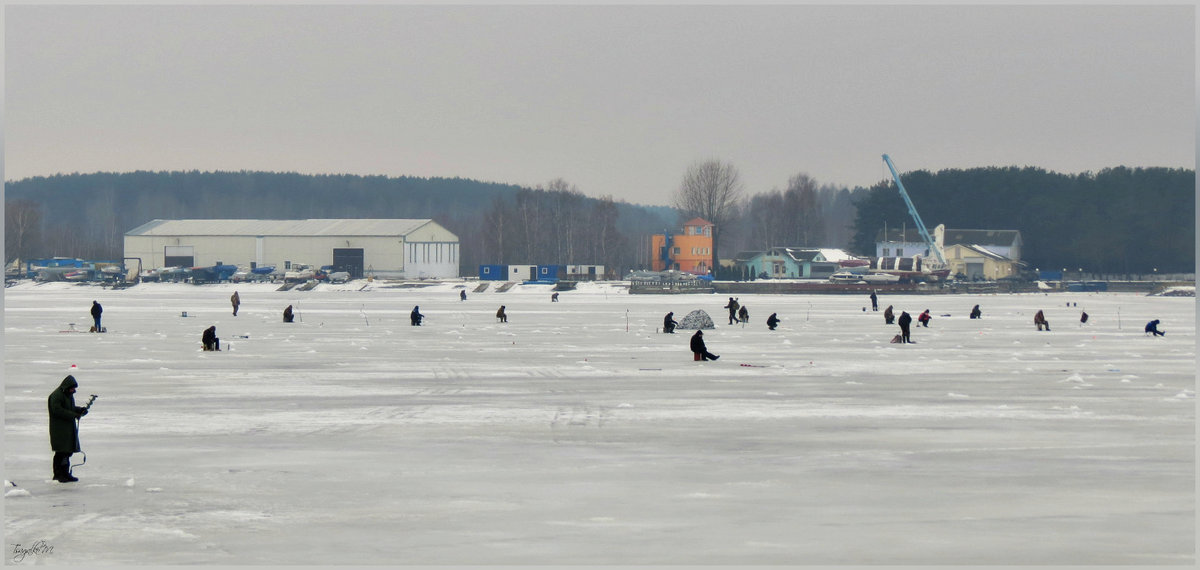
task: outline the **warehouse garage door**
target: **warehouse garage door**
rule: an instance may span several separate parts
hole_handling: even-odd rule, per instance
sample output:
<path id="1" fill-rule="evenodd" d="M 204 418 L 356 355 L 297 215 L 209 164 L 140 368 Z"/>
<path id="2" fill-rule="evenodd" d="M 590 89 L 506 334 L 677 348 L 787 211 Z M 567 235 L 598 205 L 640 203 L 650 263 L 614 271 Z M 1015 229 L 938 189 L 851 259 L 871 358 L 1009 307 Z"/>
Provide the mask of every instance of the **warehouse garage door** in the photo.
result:
<path id="1" fill-rule="evenodd" d="M 972 263 L 968 262 L 966 265 L 966 275 L 968 279 L 977 280 L 985 278 L 984 271 L 984 263 Z"/>
<path id="2" fill-rule="evenodd" d="M 194 267 L 194 246 L 165 246 L 164 251 L 164 267 Z"/>
<path id="3" fill-rule="evenodd" d="M 362 248 L 335 248 L 333 251 L 333 263 L 334 271 L 344 271 L 349 273 L 351 278 L 358 279 L 363 277 L 364 271 L 364 254 Z"/>

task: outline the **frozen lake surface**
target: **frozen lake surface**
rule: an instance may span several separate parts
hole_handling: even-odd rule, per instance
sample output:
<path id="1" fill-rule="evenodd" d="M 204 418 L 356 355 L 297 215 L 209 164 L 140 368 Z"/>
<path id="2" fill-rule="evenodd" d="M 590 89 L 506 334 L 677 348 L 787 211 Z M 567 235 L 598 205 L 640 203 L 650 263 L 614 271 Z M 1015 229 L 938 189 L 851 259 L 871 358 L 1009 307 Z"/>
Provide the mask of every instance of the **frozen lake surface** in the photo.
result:
<path id="1" fill-rule="evenodd" d="M 119 291 L 77 285 L 23 283 L 4 291 L 4 477 L 19 486 L 6 488 L 4 525 L 9 563 L 16 544 L 53 547 L 28 554 L 23 564 L 823 564 L 1195 564 L 1195 299 L 1111 293 L 988 295 L 881 295 L 877 313 L 864 295 L 737 295 L 752 315 L 750 325 L 728 326 L 723 295 L 631 296 L 617 284 L 582 284 L 551 304 L 549 286 L 521 286 L 458 297 L 462 282 L 403 289 L 360 281 L 298 293 L 264 285 L 145 284 Z M 87 465 L 75 468 L 79 483 L 52 482 L 45 399 L 77 364 L 78 404 L 100 395 L 79 431 Z M 704 335 L 718 362 L 694 362 L 687 347 L 691 331 L 657 334 L 667 310 L 679 318 L 704 308 L 718 325 Z M 914 327 L 912 346 L 888 343 L 899 328 L 882 323 L 887 304 L 916 316 L 927 307 L 934 317 L 929 328 Z M 91 300 L 102 303 L 107 334 L 59 332 L 88 329 Z M 223 352 L 200 351 L 201 330 L 216 324 Z M 1054 330 L 1037 333 L 1031 318 L 1042 308 Z M 1160 318 L 1166 337 L 1146 337 L 1142 326 Z M 297 323 L 283 324 L 280 312 L 290 303 L 298 308 Z M 428 317 L 422 328 L 408 325 L 414 304 Z M 228 296 L 238 290 L 243 304 L 233 317 Z M 763 321 L 774 311 L 783 321 L 770 332 Z M 496 323 L 495 310 L 504 304 L 510 322 Z M 983 319 L 966 318 L 978 302 Z"/>

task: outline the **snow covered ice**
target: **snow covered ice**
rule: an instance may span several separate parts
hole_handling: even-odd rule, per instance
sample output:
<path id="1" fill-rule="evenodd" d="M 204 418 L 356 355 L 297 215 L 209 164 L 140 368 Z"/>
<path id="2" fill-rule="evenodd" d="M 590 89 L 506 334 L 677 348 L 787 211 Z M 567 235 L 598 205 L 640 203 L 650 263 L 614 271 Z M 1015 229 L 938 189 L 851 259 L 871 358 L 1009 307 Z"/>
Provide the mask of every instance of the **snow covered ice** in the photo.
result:
<path id="1" fill-rule="evenodd" d="M 404 288 L 358 281 L 284 293 L 267 284 L 145 284 L 119 291 L 77 285 L 21 283 L 4 291 L 5 480 L 5 552 L 44 541 L 22 564 L 527 564 L 1195 564 L 1195 298 L 1112 293 L 992 295 L 879 295 L 880 312 L 872 312 L 866 295 L 734 295 L 751 311 L 750 325 L 725 326 L 723 317 L 704 337 L 719 362 L 693 362 L 686 334 L 657 334 L 665 312 L 723 315 L 728 295 L 630 295 L 616 283 L 585 283 L 551 303 L 549 286 L 529 285 L 457 297 L 463 282 Z M 99 396 L 79 428 L 87 464 L 74 468 L 79 483 L 52 482 L 45 399 L 68 372 L 78 379 L 77 405 Z M 913 345 L 890 344 L 899 328 L 883 324 L 882 309 L 890 304 L 913 315 L 931 308 L 931 327 L 913 326 Z M 91 300 L 103 304 L 105 334 L 59 332 L 88 328 Z M 222 352 L 200 351 L 201 331 L 216 324 Z M 1031 318 L 1043 309 L 1054 330 L 1037 333 Z M 1165 338 L 1147 337 L 1141 327 L 1159 317 Z M 423 327 L 408 324 L 414 304 L 427 316 Z M 228 299 L 235 289 L 243 302 L 235 318 Z M 763 323 L 773 311 L 783 320 L 775 332 Z M 288 303 L 297 309 L 296 323 L 281 322 Z M 504 304 L 510 322 L 496 323 L 495 310 Z M 966 318 L 975 303 L 984 310 L 981 321 Z"/>

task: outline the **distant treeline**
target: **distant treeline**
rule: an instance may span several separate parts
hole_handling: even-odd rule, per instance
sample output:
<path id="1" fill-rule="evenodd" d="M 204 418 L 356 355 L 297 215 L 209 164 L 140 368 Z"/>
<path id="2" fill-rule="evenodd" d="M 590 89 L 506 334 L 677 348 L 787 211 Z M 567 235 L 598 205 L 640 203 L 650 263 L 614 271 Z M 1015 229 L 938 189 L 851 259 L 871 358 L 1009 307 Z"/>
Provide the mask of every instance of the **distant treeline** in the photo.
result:
<path id="1" fill-rule="evenodd" d="M 669 207 L 636 205 L 607 198 L 590 198 L 561 178 L 533 188 L 463 179 L 253 172 L 143 172 L 75 174 L 30 178 L 6 183 L 5 260 L 60 256 L 115 260 L 122 256 L 124 233 L 152 219 L 243 218 L 286 219 L 317 218 L 432 218 L 461 238 L 461 274 L 474 275 L 479 264 L 553 263 L 605 265 L 613 274 L 649 266 L 648 234 L 675 231 L 692 214 Z M 1098 173 L 1060 174 L 1026 166 L 902 172 L 902 181 L 926 225 L 962 229 L 1017 229 L 1023 234 L 1023 261 L 1042 269 L 1080 268 L 1089 273 L 1193 272 L 1195 265 L 1195 170 L 1160 168 L 1109 168 Z M 729 230 L 722 257 L 778 245 L 846 248 L 859 255 L 871 255 L 880 230 L 914 225 L 893 181 L 852 189 L 818 184 L 805 175 L 796 175 L 785 190 L 750 192 Z"/>
<path id="2" fill-rule="evenodd" d="M 156 172 L 140 171 L 128 173 L 95 173 L 35 177 L 6 183 L 6 260 L 55 256 L 79 257 L 87 259 L 119 259 L 122 255 L 124 233 L 153 219 L 180 219 L 431 218 L 460 237 L 462 273 L 471 276 L 480 263 L 547 263 L 602 264 L 627 268 L 636 263 L 634 252 L 619 252 L 615 236 L 562 229 L 572 224 L 590 227 L 600 219 L 617 232 L 631 234 L 655 232 L 678 221 L 672 208 L 644 206 L 587 197 L 560 180 L 550 182 L 551 189 L 531 188 L 457 178 L 433 178 L 255 172 Z M 570 247 L 562 248 L 557 240 L 570 235 Z"/>
<path id="3" fill-rule="evenodd" d="M 1023 259 L 1032 269 L 1077 271 L 1096 274 L 1149 274 L 1153 271 L 1187 273 L 1195 271 L 1195 171 L 1190 169 L 1115 167 L 1095 173 L 1062 174 L 1031 167 L 991 167 L 941 170 L 936 173 L 920 170 L 900 174 L 902 183 L 930 232 L 937 223 L 956 229 L 1013 229 L 1022 231 Z M 858 199 L 852 250 L 871 251 L 881 229 L 915 225 L 891 180 L 877 184 Z"/>

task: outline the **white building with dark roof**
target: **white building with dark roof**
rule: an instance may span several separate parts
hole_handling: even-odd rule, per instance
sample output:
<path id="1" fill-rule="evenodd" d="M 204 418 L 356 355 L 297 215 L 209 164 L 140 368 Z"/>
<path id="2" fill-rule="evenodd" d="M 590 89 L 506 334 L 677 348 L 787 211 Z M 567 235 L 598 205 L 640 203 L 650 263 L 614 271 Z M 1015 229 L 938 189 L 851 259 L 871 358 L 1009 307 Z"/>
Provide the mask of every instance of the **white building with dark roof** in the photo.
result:
<path id="1" fill-rule="evenodd" d="M 1016 262 L 1021 260 L 1023 243 L 1020 230 L 950 229 L 941 224 L 933 228 L 930 237 L 945 251 L 954 245 L 976 246 Z M 910 257 L 917 254 L 931 259 L 935 257 L 916 228 L 888 228 L 879 232 L 876 239 L 876 257 Z"/>
<path id="2" fill-rule="evenodd" d="M 430 219 L 313 219 L 295 220 L 215 219 L 164 220 L 156 219 L 126 232 L 124 238 L 125 258 L 140 258 L 144 268 L 209 266 L 223 264 L 253 267 L 273 266 L 284 269 L 294 264 L 306 264 L 318 267 L 332 265 L 335 271 L 347 271 L 355 278 L 367 275 L 395 278 L 451 278 L 459 276 L 459 241 L 457 236 Z"/>

